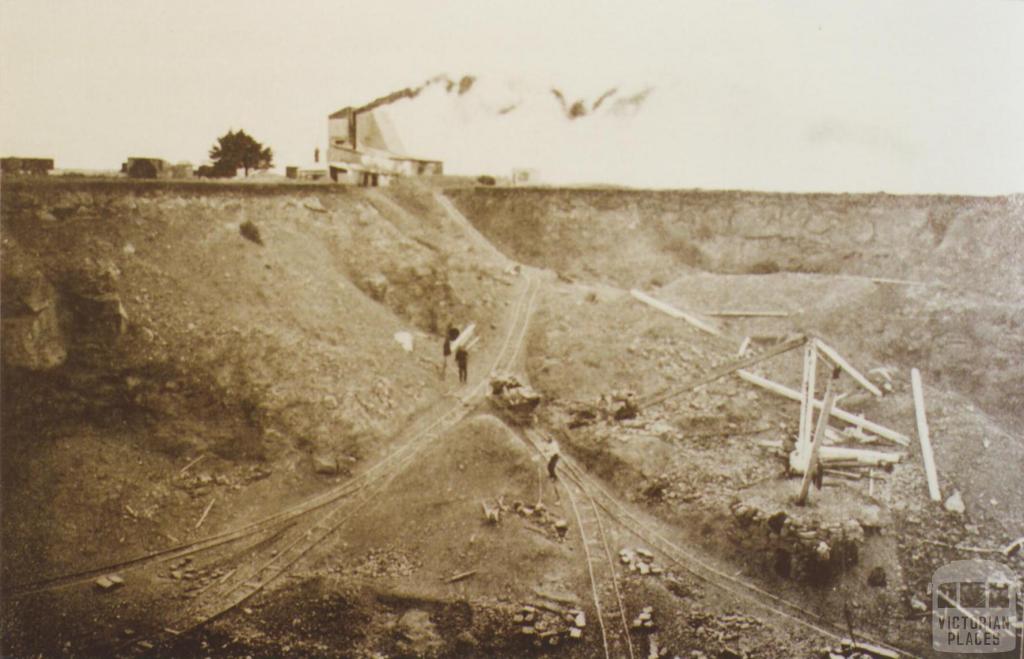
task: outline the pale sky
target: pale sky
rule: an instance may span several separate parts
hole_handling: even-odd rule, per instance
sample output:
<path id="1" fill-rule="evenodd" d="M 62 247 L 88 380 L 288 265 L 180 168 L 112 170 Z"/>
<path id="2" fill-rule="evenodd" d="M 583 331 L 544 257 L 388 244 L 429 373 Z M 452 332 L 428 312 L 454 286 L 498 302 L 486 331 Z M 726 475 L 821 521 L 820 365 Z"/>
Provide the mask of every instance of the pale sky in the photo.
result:
<path id="1" fill-rule="evenodd" d="M 314 147 L 326 145 L 326 115 L 442 74 L 478 76 L 479 84 L 462 99 L 433 87 L 418 98 L 389 107 L 398 131 L 414 155 L 443 158 L 448 172 L 507 174 L 512 167 L 534 167 L 549 182 L 602 182 L 654 187 L 993 194 L 1024 191 L 1024 2 L 878 0 L 601 2 L 597 1 L 280 1 L 0 0 L 0 154 L 56 157 L 58 167 L 116 169 L 128 154 L 200 163 L 217 136 L 240 127 L 274 149 L 276 165 L 310 163 Z M 549 91 L 551 87 L 590 102 L 613 86 L 623 95 L 651 89 L 646 101 L 631 112 L 610 112 L 569 121 Z M 504 116 L 494 110 L 508 100 L 522 107 Z"/>

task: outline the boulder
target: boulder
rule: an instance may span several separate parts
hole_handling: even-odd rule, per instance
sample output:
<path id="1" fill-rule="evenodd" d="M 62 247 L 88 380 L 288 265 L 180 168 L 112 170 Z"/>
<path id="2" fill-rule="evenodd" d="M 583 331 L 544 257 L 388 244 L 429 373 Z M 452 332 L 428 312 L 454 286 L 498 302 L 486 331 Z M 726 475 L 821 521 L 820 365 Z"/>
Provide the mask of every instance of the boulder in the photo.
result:
<path id="1" fill-rule="evenodd" d="M 946 500 L 944 506 L 947 511 L 957 514 L 963 514 L 965 511 L 965 506 L 960 492 L 957 490 Z"/>

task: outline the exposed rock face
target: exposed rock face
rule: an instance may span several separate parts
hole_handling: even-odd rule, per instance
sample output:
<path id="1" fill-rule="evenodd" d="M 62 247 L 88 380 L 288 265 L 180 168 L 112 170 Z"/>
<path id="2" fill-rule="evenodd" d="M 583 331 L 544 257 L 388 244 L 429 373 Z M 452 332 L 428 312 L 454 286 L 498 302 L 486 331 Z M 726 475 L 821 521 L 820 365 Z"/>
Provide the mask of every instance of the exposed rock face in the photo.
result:
<path id="1" fill-rule="evenodd" d="M 2 281 L 3 299 L 3 366 L 25 368 L 36 371 L 49 370 L 64 363 L 68 353 L 68 347 L 60 325 L 58 296 L 54 286 L 19 253 L 14 252 L 4 259 Z"/>
<path id="2" fill-rule="evenodd" d="M 637 283 L 640 269 L 652 276 L 687 265 L 718 272 L 791 271 L 832 272 L 853 267 L 875 276 L 922 277 L 941 271 L 943 262 L 1012 262 L 1017 260 L 1005 240 L 1018 240 L 1024 228 L 1024 198 L 1018 195 L 994 198 L 903 196 L 880 194 L 791 194 L 746 192 L 477 189 L 449 190 L 449 194 L 474 225 L 499 245 L 527 262 L 582 276 L 600 272 L 600 278 L 630 285 Z M 632 263 L 630 272 L 623 271 L 624 258 L 638 243 L 647 245 L 646 258 Z M 981 278 L 986 268 L 974 266 Z M 1022 272 L 1012 273 L 1020 284 Z"/>
<path id="3" fill-rule="evenodd" d="M 444 644 L 427 612 L 419 609 L 412 609 L 407 611 L 399 618 L 396 630 L 401 637 L 400 644 L 410 656 L 430 656 L 441 648 Z"/>
<path id="4" fill-rule="evenodd" d="M 745 549 L 762 556 L 762 563 L 773 569 L 781 576 L 803 581 L 825 581 L 857 564 L 865 537 L 865 528 L 856 520 L 851 519 L 840 522 L 821 522 L 810 518 L 799 519 L 780 510 L 767 511 L 742 502 L 734 502 L 730 508 L 736 525 L 735 541 Z"/>

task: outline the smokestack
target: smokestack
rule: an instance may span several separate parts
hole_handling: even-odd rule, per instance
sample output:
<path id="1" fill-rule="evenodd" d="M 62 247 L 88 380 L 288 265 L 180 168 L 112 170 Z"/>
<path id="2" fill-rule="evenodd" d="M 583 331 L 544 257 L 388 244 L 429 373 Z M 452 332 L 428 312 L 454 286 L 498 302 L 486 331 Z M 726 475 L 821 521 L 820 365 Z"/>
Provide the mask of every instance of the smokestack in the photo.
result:
<path id="1" fill-rule="evenodd" d="M 349 141 L 353 150 L 357 149 L 357 140 L 356 117 L 356 110 L 351 108 L 348 119 L 349 123 L 348 133 Z"/>

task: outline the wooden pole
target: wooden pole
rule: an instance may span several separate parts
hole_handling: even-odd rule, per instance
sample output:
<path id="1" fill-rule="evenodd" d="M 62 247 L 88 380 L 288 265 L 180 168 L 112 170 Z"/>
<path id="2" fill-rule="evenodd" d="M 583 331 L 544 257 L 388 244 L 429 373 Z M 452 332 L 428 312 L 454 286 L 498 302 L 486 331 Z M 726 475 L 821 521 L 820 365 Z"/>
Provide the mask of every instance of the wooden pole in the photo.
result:
<path id="1" fill-rule="evenodd" d="M 824 354 L 845 371 L 856 381 L 876 397 L 882 397 L 882 392 L 859 371 L 850 364 L 835 350 L 820 340 L 817 340 L 817 346 Z"/>
<path id="2" fill-rule="evenodd" d="M 894 442 L 903 446 L 910 446 L 910 441 L 907 436 L 841 409 L 833 407 L 831 414 L 838 419 L 859 427 L 867 431 Z M 801 401 L 801 393 L 786 386 L 745 370 L 738 370 L 737 375 L 748 382 L 784 397 L 796 401 Z M 814 407 L 821 409 L 822 401 L 814 401 Z"/>
<path id="3" fill-rule="evenodd" d="M 787 317 L 790 315 L 788 312 L 778 311 L 743 310 L 713 310 L 709 311 L 704 311 L 703 314 L 708 316 L 731 317 Z"/>
<path id="4" fill-rule="evenodd" d="M 806 340 L 804 336 L 799 335 L 792 339 L 770 347 L 761 352 L 726 363 L 716 367 L 707 373 L 675 386 L 664 388 L 646 397 L 640 401 L 640 405 L 645 407 L 659 404 L 667 400 L 707 384 L 739 370 L 756 364 L 804 345 Z"/>
<path id="5" fill-rule="evenodd" d="M 824 436 L 835 397 L 834 383 L 838 380 L 841 370 L 838 366 L 833 369 L 831 378 L 827 382 L 823 408 L 819 417 L 804 474 L 799 495 L 796 501 L 797 505 L 805 505 L 812 477 L 817 465 L 818 455 Z"/>
<path id="6" fill-rule="evenodd" d="M 683 311 L 656 299 L 636 289 L 632 289 L 630 292 L 633 297 L 640 301 L 673 317 L 681 319 L 703 331 L 716 336 L 721 336 L 721 332 L 717 328 L 689 313 Z"/>
<path id="7" fill-rule="evenodd" d="M 800 397 L 801 403 L 797 447 L 797 451 L 802 457 L 806 456 L 809 449 L 813 422 L 813 402 L 815 397 L 816 355 L 816 342 L 815 338 L 809 338 L 805 346 L 803 376 Z"/>
<path id="8" fill-rule="evenodd" d="M 923 462 L 925 467 L 930 499 L 937 502 L 941 500 L 941 495 L 939 489 L 936 469 L 926 416 L 924 403 L 922 382 L 920 372 L 916 367 L 911 370 L 913 395 L 914 399 L 918 434 L 921 445 Z"/>

